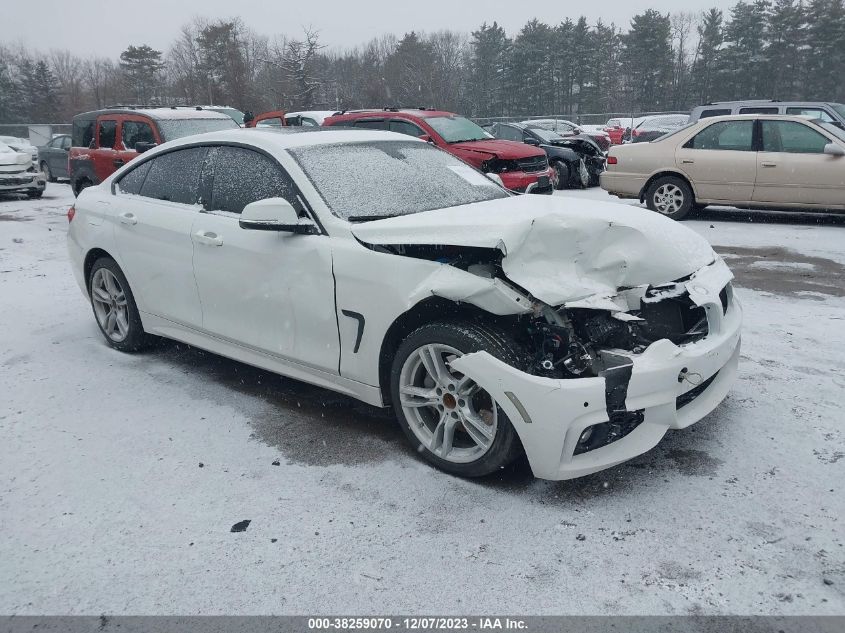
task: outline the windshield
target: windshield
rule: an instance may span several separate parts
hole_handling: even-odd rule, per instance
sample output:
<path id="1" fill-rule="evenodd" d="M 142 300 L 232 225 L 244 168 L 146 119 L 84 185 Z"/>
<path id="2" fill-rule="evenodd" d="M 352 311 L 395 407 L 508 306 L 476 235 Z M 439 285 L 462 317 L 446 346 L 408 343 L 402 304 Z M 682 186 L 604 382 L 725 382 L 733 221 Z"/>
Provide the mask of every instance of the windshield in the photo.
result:
<path id="1" fill-rule="evenodd" d="M 158 119 L 158 125 L 164 141 L 169 141 L 191 135 L 240 127 L 235 121 L 228 117 L 226 118 L 204 118 L 182 119 Z"/>
<path id="2" fill-rule="evenodd" d="M 426 143 L 410 140 L 303 146 L 289 150 L 333 213 L 337 216 L 350 221 L 364 221 L 417 213 L 443 208 L 508 197 L 508 193 L 479 172 L 451 155 Z"/>
<path id="3" fill-rule="evenodd" d="M 240 126 L 242 126 L 244 121 L 244 113 L 239 110 L 232 108 L 205 108 L 206 110 L 210 110 L 224 114 L 228 116 L 233 120 Z"/>
<path id="4" fill-rule="evenodd" d="M 654 139 L 652 142 L 662 141 L 663 140 L 671 137 L 684 131 L 696 124 L 698 122 L 693 122 L 685 125 L 677 129 L 673 130 Z"/>
<path id="5" fill-rule="evenodd" d="M 491 139 L 493 136 L 471 121 L 463 117 L 457 116 L 450 117 L 433 117 L 425 119 L 428 124 L 448 143 L 455 143 L 463 141 L 470 141 Z"/>
<path id="6" fill-rule="evenodd" d="M 532 132 L 533 133 L 542 138 L 544 142 L 550 143 L 561 140 L 564 140 L 564 137 L 557 133 L 552 131 L 537 127 L 529 126 Z"/>

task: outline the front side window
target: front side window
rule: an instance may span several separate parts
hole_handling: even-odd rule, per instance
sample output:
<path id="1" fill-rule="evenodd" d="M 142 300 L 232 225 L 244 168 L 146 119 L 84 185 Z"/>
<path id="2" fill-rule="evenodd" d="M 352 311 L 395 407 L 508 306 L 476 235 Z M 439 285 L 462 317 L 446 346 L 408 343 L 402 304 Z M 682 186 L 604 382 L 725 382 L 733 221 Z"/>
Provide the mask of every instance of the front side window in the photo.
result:
<path id="1" fill-rule="evenodd" d="M 499 124 L 496 128 L 496 137 L 502 139 L 521 142 L 523 141 L 523 130 L 507 125 Z"/>
<path id="2" fill-rule="evenodd" d="M 304 211 L 297 197 L 297 190 L 289 175 L 273 160 L 261 153 L 241 147 L 220 146 L 210 149 L 209 162 L 213 180 L 211 203 L 205 206 L 210 210 L 240 214 L 247 204 L 260 200 L 276 197 L 284 198 L 294 206 L 302 216 Z"/>
<path id="3" fill-rule="evenodd" d="M 94 119 L 75 118 L 73 122 L 72 135 L 72 142 L 75 147 L 89 147 L 94 137 L 95 123 Z"/>
<path id="4" fill-rule="evenodd" d="M 822 134 L 801 123 L 786 121 L 762 121 L 763 151 L 770 152 L 801 153 L 823 153 L 825 147 L 830 141 Z"/>
<path id="5" fill-rule="evenodd" d="M 142 196 L 160 200 L 190 205 L 200 204 L 200 177 L 207 148 L 203 147 L 197 147 L 178 150 L 159 155 L 150 160 L 152 164 L 147 174 L 141 189 Z"/>
<path id="6" fill-rule="evenodd" d="M 56 138 L 55 138 L 49 143 L 49 147 L 57 149 L 60 149 L 62 146 L 63 137 L 58 137 Z"/>
<path id="7" fill-rule="evenodd" d="M 61 140 L 61 145 L 62 149 L 67 150 L 71 149 L 71 137 L 67 136 L 63 136 Z"/>
<path id="8" fill-rule="evenodd" d="M 723 121 L 712 124 L 700 132 L 684 146 L 692 149 L 738 151 L 753 151 L 753 133 L 754 121 Z"/>
<path id="9" fill-rule="evenodd" d="M 113 148 L 115 144 L 117 122 L 113 120 L 101 120 L 98 124 L 98 142 L 100 148 Z"/>
<path id="10" fill-rule="evenodd" d="M 197 118 L 175 119 L 159 119 L 157 123 L 164 142 L 191 135 L 224 130 L 227 129 L 237 129 L 239 126 L 234 120 L 228 117 L 222 117 L 218 118 Z"/>
<path id="11" fill-rule="evenodd" d="M 508 197 L 508 193 L 479 172 L 450 154 L 428 144 L 410 140 L 390 141 L 304 146 L 289 150 L 333 213 L 337 216 L 350 221 L 362 221 L 417 213 L 437 209 Z"/>
<path id="12" fill-rule="evenodd" d="M 124 121 L 122 125 L 122 141 L 125 149 L 130 150 L 135 149 L 135 144 L 141 142 L 155 144 L 155 140 L 153 131 L 150 125 L 146 122 L 134 121 Z"/>
<path id="13" fill-rule="evenodd" d="M 450 116 L 446 117 L 432 117 L 426 118 L 426 122 L 448 143 L 482 140 L 493 138 L 494 137 L 472 121 L 460 116 Z"/>
<path id="14" fill-rule="evenodd" d="M 403 120 L 391 120 L 389 123 L 389 127 L 390 131 L 416 137 L 422 136 L 425 133 L 418 126 L 410 122 Z"/>
<path id="15" fill-rule="evenodd" d="M 148 160 L 129 172 L 120 179 L 117 184 L 117 191 L 120 193 L 140 195 L 144 183 L 147 175 L 151 168 L 154 161 Z"/>

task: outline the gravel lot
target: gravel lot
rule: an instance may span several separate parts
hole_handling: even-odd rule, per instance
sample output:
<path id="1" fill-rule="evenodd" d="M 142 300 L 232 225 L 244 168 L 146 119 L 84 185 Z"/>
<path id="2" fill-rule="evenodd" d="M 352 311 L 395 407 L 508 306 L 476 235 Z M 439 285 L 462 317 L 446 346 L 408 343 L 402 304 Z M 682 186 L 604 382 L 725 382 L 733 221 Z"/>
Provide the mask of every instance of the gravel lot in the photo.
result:
<path id="1" fill-rule="evenodd" d="M 485 481 L 464 481 L 435 471 L 413 456 L 392 416 L 340 396 L 170 342 L 142 355 L 123 355 L 107 347 L 69 270 L 65 247 L 66 211 L 73 199 L 67 185 L 56 184 L 38 201 L 0 197 L 0 614 L 510 613 L 517 614 L 843 614 L 844 608 L 845 433 L 845 218 L 713 209 L 687 225 L 705 236 L 732 265 L 746 316 L 740 377 L 730 397 L 710 416 L 688 430 L 671 432 L 658 447 L 634 461 L 593 476 L 562 483 L 534 480 L 524 463 Z M 607 199 L 602 190 L 561 193 L 580 198 Z M 249 519 L 247 531 L 230 533 L 233 524 Z"/>

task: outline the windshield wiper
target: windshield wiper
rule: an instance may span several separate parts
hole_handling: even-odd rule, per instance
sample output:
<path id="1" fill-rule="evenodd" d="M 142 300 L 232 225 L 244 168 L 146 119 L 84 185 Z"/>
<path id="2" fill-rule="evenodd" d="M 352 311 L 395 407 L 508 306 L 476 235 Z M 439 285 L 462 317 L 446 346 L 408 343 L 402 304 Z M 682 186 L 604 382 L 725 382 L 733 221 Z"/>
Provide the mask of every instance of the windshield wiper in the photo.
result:
<path id="1" fill-rule="evenodd" d="M 450 143 L 454 143 L 471 142 L 483 140 L 492 140 L 494 139 L 482 138 L 469 138 L 467 139 L 462 139 L 458 140 L 450 141 Z"/>
<path id="2" fill-rule="evenodd" d="M 399 217 L 395 215 L 384 215 L 354 216 L 350 216 L 346 219 L 351 222 L 361 222 L 372 221 L 391 218 L 394 217 Z"/>

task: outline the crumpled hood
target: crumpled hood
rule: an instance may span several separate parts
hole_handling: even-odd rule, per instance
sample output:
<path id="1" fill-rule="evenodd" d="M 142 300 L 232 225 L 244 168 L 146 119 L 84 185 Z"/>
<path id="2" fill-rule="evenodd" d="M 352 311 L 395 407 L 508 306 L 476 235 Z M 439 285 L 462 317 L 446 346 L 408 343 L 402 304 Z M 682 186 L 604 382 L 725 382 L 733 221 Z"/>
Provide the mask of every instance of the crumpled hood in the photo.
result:
<path id="1" fill-rule="evenodd" d="M 669 282 L 688 276 L 713 262 L 717 256 L 705 239 L 681 224 L 653 212 L 622 204 L 572 198 L 525 195 L 351 225 L 352 233 L 363 243 L 386 245 L 449 245 L 500 249 L 505 254 L 501 266 L 508 279 L 529 291 L 534 296 L 552 306 L 598 294 L 613 294 L 620 288 Z"/>
<path id="2" fill-rule="evenodd" d="M 32 158 L 30 154 L 16 151 L 0 151 L 0 165 L 8 166 L 9 165 L 27 165 L 32 162 Z"/>
<path id="3" fill-rule="evenodd" d="M 532 158 L 544 154 L 544 152 L 536 147 L 519 142 L 499 139 L 485 139 L 477 141 L 468 141 L 450 144 L 451 148 L 488 154 L 502 159 L 509 160 Z"/>

